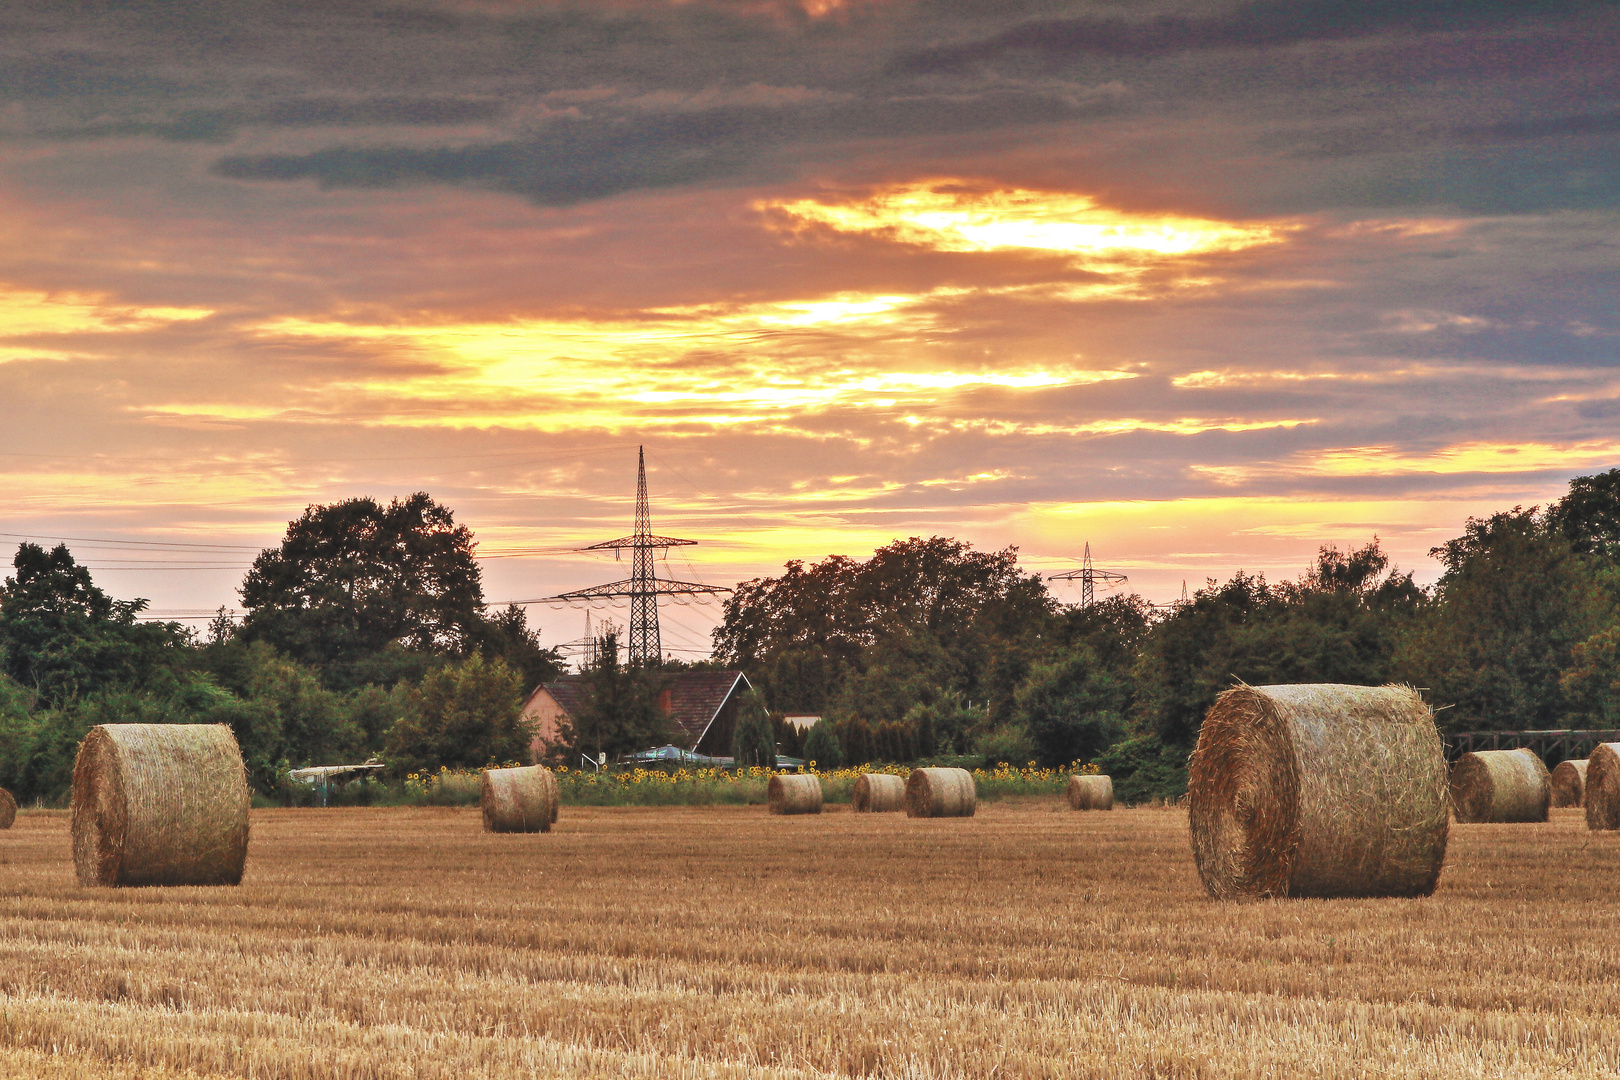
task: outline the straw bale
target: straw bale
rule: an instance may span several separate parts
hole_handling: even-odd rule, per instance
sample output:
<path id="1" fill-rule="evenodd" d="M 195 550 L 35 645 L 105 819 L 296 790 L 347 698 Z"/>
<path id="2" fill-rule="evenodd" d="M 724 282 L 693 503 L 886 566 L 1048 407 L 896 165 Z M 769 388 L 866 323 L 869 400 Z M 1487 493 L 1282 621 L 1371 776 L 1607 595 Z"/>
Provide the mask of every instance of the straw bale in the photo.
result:
<path id="1" fill-rule="evenodd" d="M 6 789 L 0 788 L 0 830 L 11 828 L 15 820 L 17 809 L 17 805 L 13 796 Z"/>
<path id="2" fill-rule="evenodd" d="M 972 817 L 976 808 L 976 787 L 971 773 L 963 769 L 931 767 L 912 770 L 906 784 L 906 807 L 908 817 Z"/>
<path id="3" fill-rule="evenodd" d="M 1588 760 L 1585 790 L 1585 805 L 1588 828 L 1595 830 L 1620 830 L 1620 743 L 1604 743 L 1595 748 Z"/>
<path id="4" fill-rule="evenodd" d="M 1583 805 L 1588 767 L 1588 759 L 1567 759 L 1556 766 L 1551 773 L 1551 805 L 1555 807 L 1579 807 Z"/>
<path id="5" fill-rule="evenodd" d="M 480 800 L 485 831 L 503 833 L 549 832 L 556 819 L 560 793 L 558 781 L 551 769 L 543 766 L 523 767 L 485 770 L 481 777 Z"/>
<path id="6" fill-rule="evenodd" d="M 131 886 L 154 885 L 237 885 L 242 879 L 249 837 L 249 791 L 237 740 L 226 725 L 110 724 L 93 727 L 80 744 L 72 777 L 71 828 L 75 867 L 80 885 Z"/>
<path id="7" fill-rule="evenodd" d="M 1539 757 L 1528 748 L 1513 750 L 1479 751 L 1461 754 L 1451 771 L 1451 797 L 1457 821 L 1461 823 L 1518 823 L 1547 821 L 1551 794 L 1550 773 Z"/>
<path id="8" fill-rule="evenodd" d="M 1188 813 L 1195 861 L 1207 891 L 1218 900 L 1273 896 L 1316 897 L 1423 896 L 1433 892 L 1442 869 L 1449 827 L 1445 762 L 1440 738 L 1429 709 L 1413 689 L 1399 686 L 1371 687 L 1328 684 L 1251 687 L 1243 685 L 1222 693 L 1206 715 L 1189 767 Z"/>
<path id="9" fill-rule="evenodd" d="M 1069 779 L 1066 793 L 1069 804 L 1073 810 L 1111 810 L 1113 805 L 1113 788 L 1111 777 L 1102 775 L 1072 775 Z"/>
<path id="10" fill-rule="evenodd" d="M 784 774 L 778 773 L 771 776 L 767 789 L 767 795 L 770 813 L 783 815 L 820 814 L 823 807 L 823 793 L 819 777 L 813 774 Z"/>
<path id="11" fill-rule="evenodd" d="M 905 808 L 906 781 L 899 776 L 881 773 L 863 773 L 857 778 L 853 790 L 853 809 L 858 812 L 893 812 Z"/>

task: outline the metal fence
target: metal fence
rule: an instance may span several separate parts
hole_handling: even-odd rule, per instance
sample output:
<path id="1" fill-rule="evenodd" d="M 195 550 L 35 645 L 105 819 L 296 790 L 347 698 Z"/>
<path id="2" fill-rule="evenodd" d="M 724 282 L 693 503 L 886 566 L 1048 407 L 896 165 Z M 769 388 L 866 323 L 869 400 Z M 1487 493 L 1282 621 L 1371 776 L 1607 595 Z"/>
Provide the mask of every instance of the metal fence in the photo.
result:
<path id="1" fill-rule="evenodd" d="M 1587 758 L 1599 743 L 1620 742 L 1620 730 L 1567 730 L 1484 731 L 1456 733 L 1445 738 L 1447 758 L 1453 761 L 1463 753 L 1482 750 L 1505 750 L 1529 748 L 1550 765 L 1569 759 Z"/>

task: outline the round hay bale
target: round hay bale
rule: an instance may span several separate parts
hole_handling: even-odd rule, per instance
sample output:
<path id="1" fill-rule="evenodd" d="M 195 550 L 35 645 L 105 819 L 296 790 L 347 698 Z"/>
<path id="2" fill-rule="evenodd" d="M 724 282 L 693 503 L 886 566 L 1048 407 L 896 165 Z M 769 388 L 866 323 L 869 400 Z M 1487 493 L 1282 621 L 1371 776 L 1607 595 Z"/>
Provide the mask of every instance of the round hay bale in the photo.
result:
<path id="1" fill-rule="evenodd" d="M 1588 759 L 1567 759 L 1556 766 L 1551 773 L 1551 789 L 1552 807 L 1578 807 L 1583 805 L 1588 767 Z"/>
<path id="2" fill-rule="evenodd" d="M 1586 818 L 1589 830 L 1620 830 L 1620 743 L 1604 743 L 1595 748 L 1588 760 L 1585 789 Z"/>
<path id="3" fill-rule="evenodd" d="M 543 766 L 523 767 L 485 770 L 481 775 L 480 799 L 484 831 L 502 833 L 549 832 L 556 818 L 560 792 L 558 782 L 552 770 Z"/>
<path id="4" fill-rule="evenodd" d="M 1214 898 L 1424 896 L 1433 892 L 1441 873 L 1449 827 L 1445 760 L 1431 712 L 1414 690 L 1401 686 L 1367 687 L 1329 683 L 1257 687 L 1241 686 L 1222 693 L 1206 715 L 1189 768 L 1188 814 L 1195 862 L 1207 890 Z"/>
<path id="5" fill-rule="evenodd" d="M 1521 748 L 1515 750 L 1470 752 L 1460 756 L 1452 769 L 1450 785 L 1453 808 L 1459 823 L 1518 823 L 1547 821 L 1551 794 L 1549 770 L 1532 750 Z"/>
<path id="6" fill-rule="evenodd" d="M 222 725 L 106 724 L 91 729 L 79 746 L 72 781 L 71 828 L 75 867 L 80 885 L 129 886 L 156 885 L 239 885 L 243 874 L 249 835 L 249 792 L 239 746 L 229 727 Z"/>
<path id="7" fill-rule="evenodd" d="M 857 812 L 894 812 L 904 808 L 906 797 L 906 781 L 899 776 L 881 773 L 863 773 L 856 780 L 853 790 L 853 809 Z"/>
<path id="8" fill-rule="evenodd" d="M 976 808 L 976 788 L 971 772 L 958 768 L 929 767 L 912 770 L 906 784 L 906 807 L 908 818 L 972 817 Z"/>
<path id="9" fill-rule="evenodd" d="M 1072 775 L 1069 779 L 1066 793 L 1069 804 L 1073 810 L 1111 810 L 1113 805 L 1113 788 L 1111 777 L 1102 775 Z"/>
<path id="10" fill-rule="evenodd" d="M 13 796 L 6 789 L 0 788 L 0 830 L 10 829 L 14 823 L 17 811 L 17 805 Z"/>
<path id="11" fill-rule="evenodd" d="M 819 777 L 812 774 L 778 774 L 771 775 L 767 789 L 767 795 L 770 813 L 783 815 L 820 814 L 823 807 L 823 793 Z"/>

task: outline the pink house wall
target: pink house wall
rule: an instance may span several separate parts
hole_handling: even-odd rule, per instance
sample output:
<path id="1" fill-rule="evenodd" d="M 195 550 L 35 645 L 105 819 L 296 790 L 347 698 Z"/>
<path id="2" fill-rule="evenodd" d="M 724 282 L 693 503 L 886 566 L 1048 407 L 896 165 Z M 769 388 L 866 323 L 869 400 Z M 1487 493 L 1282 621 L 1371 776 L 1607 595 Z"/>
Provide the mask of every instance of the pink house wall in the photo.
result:
<path id="1" fill-rule="evenodd" d="M 531 761 L 539 761 L 545 754 L 550 744 L 556 741 L 560 726 L 567 715 L 565 711 L 543 686 L 536 690 L 525 704 L 521 716 L 524 723 L 529 726 L 533 734 L 530 745 Z"/>

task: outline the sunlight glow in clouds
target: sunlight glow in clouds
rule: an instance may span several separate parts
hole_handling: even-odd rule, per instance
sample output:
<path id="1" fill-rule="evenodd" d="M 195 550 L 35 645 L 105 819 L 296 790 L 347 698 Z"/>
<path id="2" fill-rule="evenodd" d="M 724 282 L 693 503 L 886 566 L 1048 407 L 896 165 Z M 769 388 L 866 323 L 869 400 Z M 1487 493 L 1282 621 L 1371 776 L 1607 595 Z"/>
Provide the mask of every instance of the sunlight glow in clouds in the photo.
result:
<path id="1" fill-rule="evenodd" d="M 884 235 L 904 243 L 950 252 L 1025 250 L 1065 253 L 1091 268 L 1121 271 L 1143 264 L 1178 257 L 1239 250 L 1281 241 L 1285 225 L 1242 225 L 1174 215 L 1134 214 L 1102 207 L 1088 196 L 1021 189 L 974 191 L 950 180 L 895 186 L 863 199 L 833 204 L 807 199 L 757 204 L 763 209 L 774 209 L 801 223 L 826 226 L 840 232 Z"/>
<path id="2" fill-rule="evenodd" d="M 211 309 L 191 307 L 145 307 L 115 303 L 100 295 L 70 293 L 54 294 L 36 290 L 10 289 L 0 286 L 0 341 L 51 335 L 105 333 L 146 329 L 208 317 L 214 313 Z M 58 355 L 54 352 L 28 349 L 29 356 Z M 0 354 L 0 362 L 16 358 L 15 354 Z"/>
<path id="3" fill-rule="evenodd" d="M 944 395 L 982 388 L 1033 390 L 1136 378 L 1136 373 L 1049 363 L 1040 366 L 967 370 L 942 358 L 934 369 L 912 336 L 933 326 L 936 316 L 925 308 L 938 295 L 877 295 L 843 294 L 820 300 L 656 310 L 639 317 L 534 319 L 495 323 L 393 324 L 277 319 L 256 328 L 266 338 L 316 339 L 409 360 L 395 377 L 370 376 L 345 388 L 378 404 L 377 422 L 471 426 L 497 422 L 544 430 L 590 426 L 616 430 L 644 425 L 651 417 L 690 427 L 779 417 L 782 410 L 812 411 L 841 406 L 889 408 L 933 405 Z M 245 418 L 229 406 L 172 402 L 145 410 L 153 416 Z M 279 414 L 282 419 L 319 418 L 319 402 L 288 402 Z M 456 408 L 429 409 L 414 418 L 405 407 L 412 403 L 440 406 L 453 402 Z M 840 337 L 829 343 L 818 335 L 834 326 Z"/>

